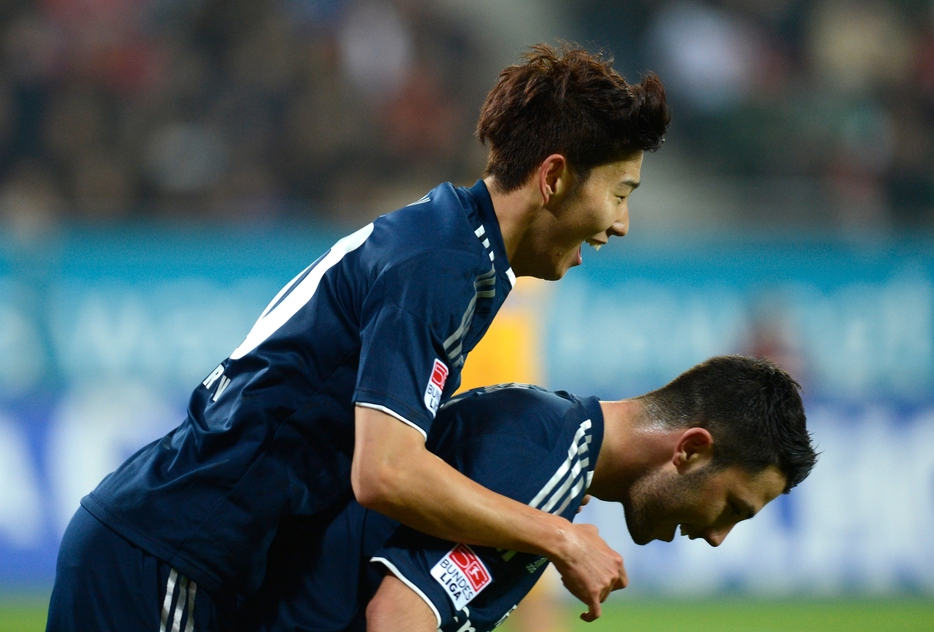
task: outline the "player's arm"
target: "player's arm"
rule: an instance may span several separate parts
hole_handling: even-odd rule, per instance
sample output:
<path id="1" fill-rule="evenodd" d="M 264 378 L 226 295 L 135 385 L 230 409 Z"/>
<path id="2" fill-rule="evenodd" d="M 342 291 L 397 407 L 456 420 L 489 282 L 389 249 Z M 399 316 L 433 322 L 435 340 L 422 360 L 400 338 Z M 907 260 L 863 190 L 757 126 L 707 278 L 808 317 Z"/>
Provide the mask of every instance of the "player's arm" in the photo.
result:
<path id="1" fill-rule="evenodd" d="M 359 503 L 429 535 L 452 541 L 531 553 L 544 556 L 554 563 L 568 589 L 589 608 L 582 618 L 592 620 L 601 615 L 601 604 L 611 591 L 625 587 L 628 582 L 621 557 L 602 540 L 592 525 L 572 523 L 561 517 L 543 512 L 488 490 L 460 473 L 425 448 L 423 435 L 387 414 L 375 409 L 357 406 L 356 411 L 356 426 L 352 476 L 353 489 Z"/>
<path id="2" fill-rule="evenodd" d="M 436 618 L 424 600 L 392 574 L 387 574 L 383 579 L 378 590 L 367 606 L 366 612 L 367 632 L 436 632 L 438 628 Z"/>

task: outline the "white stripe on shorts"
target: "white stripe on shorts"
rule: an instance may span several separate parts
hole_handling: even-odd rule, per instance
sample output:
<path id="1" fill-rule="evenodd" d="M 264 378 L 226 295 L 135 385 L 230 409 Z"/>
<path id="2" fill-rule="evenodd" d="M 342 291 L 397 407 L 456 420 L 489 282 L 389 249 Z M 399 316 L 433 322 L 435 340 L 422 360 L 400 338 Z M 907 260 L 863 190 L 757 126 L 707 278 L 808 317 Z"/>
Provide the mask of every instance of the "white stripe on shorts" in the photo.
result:
<path id="1" fill-rule="evenodd" d="M 188 617 L 185 632 L 194 632 L 194 609 L 197 586 L 196 582 L 190 580 L 188 595 L 187 611 Z"/>
<path id="2" fill-rule="evenodd" d="M 174 593 L 177 574 L 176 569 L 171 569 L 166 586 L 166 591 L 162 610 L 161 619 L 160 632 L 166 632 L 166 626 L 171 606 L 172 597 Z"/>
<path id="3" fill-rule="evenodd" d="M 183 618 L 187 618 L 184 632 L 194 632 L 194 611 L 197 583 L 180 574 L 173 568 L 170 572 L 166 586 L 166 590 L 162 609 L 160 625 L 160 632 L 181 632 Z M 173 610 L 172 601 L 178 588 L 178 598 Z"/>
<path id="4" fill-rule="evenodd" d="M 182 576 L 181 580 L 179 583 L 179 594 L 173 614 L 172 626 L 171 631 L 174 632 L 181 632 L 181 624 L 184 611 L 184 607 L 188 598 L 188 578 Z"/>

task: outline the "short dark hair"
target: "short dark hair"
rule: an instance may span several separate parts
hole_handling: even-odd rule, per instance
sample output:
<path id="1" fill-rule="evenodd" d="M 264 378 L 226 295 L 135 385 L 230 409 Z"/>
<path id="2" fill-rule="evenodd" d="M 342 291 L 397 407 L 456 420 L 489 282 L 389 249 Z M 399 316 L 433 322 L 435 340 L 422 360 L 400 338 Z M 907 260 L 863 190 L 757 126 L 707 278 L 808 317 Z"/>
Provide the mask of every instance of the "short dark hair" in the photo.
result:
<path id="1" fill-rule="evenodd" d="M 806 426 L 806 417 L 800 393 L 800 386 L 789 374 L 767 359 L 733 355 L 714 357 L 686 371 L 662 388 L 642 396 L 648 418 L 669 427 L 702 427 L 710 432 L 714 441 L 714 457 L 712 463 L 716 469 L 737 465 L 755 475 L 773 464 L 786 476 L 785 494 L 806 478 L 818 459 Z"/>
<path id="2" fill-rule="evenodd" d="M 566 157 L 573 172 L 585 180 L 593 168 L 629 157 L 640 151 L 654 151 L 660 147 L 670 122 L 670 109 L 666 104 L 663 84 L 654 73 L 645 73 L 640 84 L 631 85 L 611 67 L 612 60 L 600 54 L 592 54 L 570 44 L 563 44 L 560 50 L 539 43 L 524 55 L 524 63 L 504 68 L 482 107 L 475 134 L 482 143 L 489 143 L 490 152 L 484 176 L 493 176 L 498 188 L 505 192 L 516 190 L 523 184 L 547 156 L 558 152 Z"/>

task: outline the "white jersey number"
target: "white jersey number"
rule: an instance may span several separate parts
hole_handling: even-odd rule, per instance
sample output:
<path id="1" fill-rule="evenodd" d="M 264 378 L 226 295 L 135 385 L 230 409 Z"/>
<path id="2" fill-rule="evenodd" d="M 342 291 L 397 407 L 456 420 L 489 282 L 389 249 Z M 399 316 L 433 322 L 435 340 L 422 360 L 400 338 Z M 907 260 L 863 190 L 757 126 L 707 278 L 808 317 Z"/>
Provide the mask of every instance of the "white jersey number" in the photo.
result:
<path id="1" fill-rule="evenodd" d="M 357 249 L 363 244 L 373 231 L 372 223 L 339 240 L 319 262 L 311 270 L 307 269 L 298 275 L 278 293 L 265 309 L 245 339 L 229 357 L 233 360 L 241 358 L 257 347 L 284 324 L 312 298 L 324 274 L 347 254 Z"/>

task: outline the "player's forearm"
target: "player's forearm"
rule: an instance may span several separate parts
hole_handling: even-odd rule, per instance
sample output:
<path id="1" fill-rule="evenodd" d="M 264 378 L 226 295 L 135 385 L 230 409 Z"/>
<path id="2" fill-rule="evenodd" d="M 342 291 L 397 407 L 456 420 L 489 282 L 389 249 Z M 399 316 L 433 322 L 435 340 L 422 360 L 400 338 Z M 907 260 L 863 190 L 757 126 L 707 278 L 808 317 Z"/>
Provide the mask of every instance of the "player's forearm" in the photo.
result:
<path id="1" fill-rule="evenodd" d="M 357 433 L 352 478 L 355 493 L 361 505 L 380 512 L 422 532 L 448 540 L 538 554 L 552 559 L 562 556 L 571 523 L 563 518 L 543 512 L 491 491 L 471 480 L 425 449 L 420 437 L 412 430 L 374 410 L 358 409 Z"/>
<path id="2" fill-rule="evenodd" d="M 420 455 L 410 455 L 403 467 L 383 472 L 379 490 L 359 501 L 364 505 L 418 530 L 447 540 L 539 554 L 549 557 L 555 555 L 570 523 L 563 518 L 542 512 L 486 489 L 458 472 L 428 452 Z"/>

